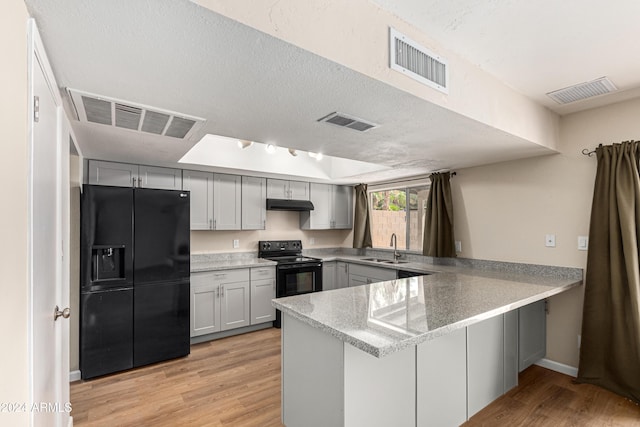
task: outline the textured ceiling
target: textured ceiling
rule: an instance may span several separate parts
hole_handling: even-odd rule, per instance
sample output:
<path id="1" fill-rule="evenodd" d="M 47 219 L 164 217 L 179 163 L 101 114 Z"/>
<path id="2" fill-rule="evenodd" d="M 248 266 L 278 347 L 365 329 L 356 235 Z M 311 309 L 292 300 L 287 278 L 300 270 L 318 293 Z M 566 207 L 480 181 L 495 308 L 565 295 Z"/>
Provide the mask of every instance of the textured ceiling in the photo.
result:
<path id="1" fill-rule="evenodd" d="M 391 170 L 359 176 L 358 181 L 370 182 L 422 174 L 436 170 L 458 168 L 551 153 L 548 149 L 447 110 L 184 0 L 127 1 L 117 0 L 102 2 L 25 0 L 38 25 L 59 85 L 123 100 L 205 118 L 207 122 L 203 132 L 256 141 L 390 166 Z M 72 122 L 83 156 L 90 158 L 173 166 L 195 143 L 103 126 Z M 340 111 L 379 124 L 379 128 L 363 133 L 316 122 L 333 111 Z M 240 150 L 238 170 L 242 170 Z"/>
<path id="2" fill-rule="evenodd" d="M 640 56 L 637 52 L 637 42 L 640 38 L 640 2 L 636 0 L 617 0 L 613 2 L 590 0 L 447 0 L 371 0 L 382 8 L 388 10 L 474 64 L 479 66 L 519 92 L 561 114 L 574 112 L 640 96 Z M 596 79 L 607 75 L 620 90 L 616 93 L 560 106 L 545 94 L 549 92 Z"/>

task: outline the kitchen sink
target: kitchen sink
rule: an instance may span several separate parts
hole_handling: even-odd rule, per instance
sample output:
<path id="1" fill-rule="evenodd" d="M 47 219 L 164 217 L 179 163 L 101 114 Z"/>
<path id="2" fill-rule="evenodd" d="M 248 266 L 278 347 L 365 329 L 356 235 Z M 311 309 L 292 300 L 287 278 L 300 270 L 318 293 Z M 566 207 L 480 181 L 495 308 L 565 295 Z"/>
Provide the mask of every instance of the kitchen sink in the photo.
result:
<path id="1" fill-rule="evenodd" d="M 380 263 L 393 264 L 405 264 L 409 262 L 407 261 L 396 261 L 387 259 L 369 258 L 364 258 L 362 260 L 364 261 L 368 261 Z"/>

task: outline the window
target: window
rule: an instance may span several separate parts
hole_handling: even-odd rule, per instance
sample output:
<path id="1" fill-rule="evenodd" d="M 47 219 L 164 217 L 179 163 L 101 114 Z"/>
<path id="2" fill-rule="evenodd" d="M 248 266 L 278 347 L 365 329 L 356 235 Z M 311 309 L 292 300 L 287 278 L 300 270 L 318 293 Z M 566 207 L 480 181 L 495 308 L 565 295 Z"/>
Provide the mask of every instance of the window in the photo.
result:
<path id="1" fill-rule="evenodd" d="M 369 198 L 371 213 L 371 223 L 372 243 L 374 248 L 389 248 L 392 233 L 397 235 L 397 248 L 404 250 L 421 251 L 422 247 L 424 220 L 429 189 L 428 185 L 417 186 L 369 192 Z"/>

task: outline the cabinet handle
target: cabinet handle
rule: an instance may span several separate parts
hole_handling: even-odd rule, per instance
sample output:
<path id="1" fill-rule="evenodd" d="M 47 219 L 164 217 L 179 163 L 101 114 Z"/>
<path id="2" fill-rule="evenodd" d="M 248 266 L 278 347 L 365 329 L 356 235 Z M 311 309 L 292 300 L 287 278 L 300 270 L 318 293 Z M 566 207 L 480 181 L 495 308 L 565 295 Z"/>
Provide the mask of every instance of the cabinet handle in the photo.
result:
<path id="1" fill-rule="evenodd" d="M 209 229 L 213 229 L 213 220 L 211 219 L 209 219 Z"/>
<path id="2" fill-rule="evenodd" d="M 263 220 L 263 225 L 262 229 L 266 229 L 266 220 Z"/>
<path id="3" fill-rule="evenodd" d="M 224 285 L 221 285 L 220 287 L 221 293 L 221 297 L 224 297 Z"/>
<path id="4" fill-rule="evenodd" d="M 215 218 L 213 221 L 213 229 L 216 230 L 217 228 L 217 221 Z"/>
<path id="5" fill-rule="evenodd" d="M 216 297 L 220 297 L 220 288 L 219 285 L 216 289 Z"/>
<path id="6" fill-rule="evenodd" d="M 132 177 L 132 184 L 135 189 L 136 186 L 136 178 L 134 177 Z"/>

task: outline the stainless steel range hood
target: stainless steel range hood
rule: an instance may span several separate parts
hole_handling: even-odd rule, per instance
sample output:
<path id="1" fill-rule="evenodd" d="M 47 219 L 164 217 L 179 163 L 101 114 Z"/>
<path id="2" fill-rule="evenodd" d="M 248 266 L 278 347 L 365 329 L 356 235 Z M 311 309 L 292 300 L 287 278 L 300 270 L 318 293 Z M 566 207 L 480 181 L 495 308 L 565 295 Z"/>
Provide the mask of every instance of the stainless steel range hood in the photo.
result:
<path id="1" fill-rule="evenodd" d="M 314 207 L 311 201 L 305 200 L 299 200 L 277 199 L 266 199 L 266 209 L 269 210 L 294 211 L 307 211 L 314 210 Z"/>

